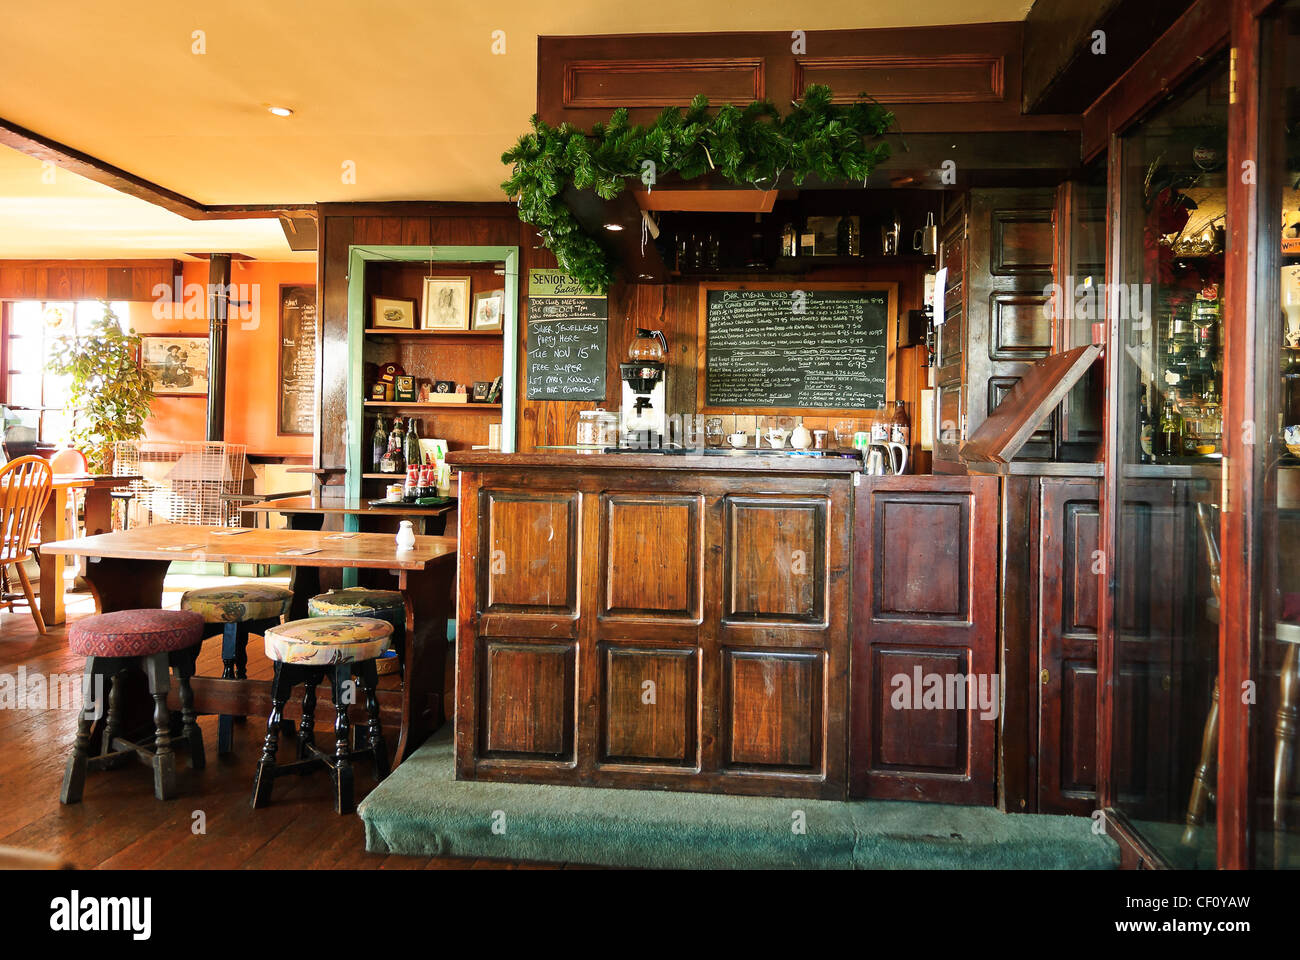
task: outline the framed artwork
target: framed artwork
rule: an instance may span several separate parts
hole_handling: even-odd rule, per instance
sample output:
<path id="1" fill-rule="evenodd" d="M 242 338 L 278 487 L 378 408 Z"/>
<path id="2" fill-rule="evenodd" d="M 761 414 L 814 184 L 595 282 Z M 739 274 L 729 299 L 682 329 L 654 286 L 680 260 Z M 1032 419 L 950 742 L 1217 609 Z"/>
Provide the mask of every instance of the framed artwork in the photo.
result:
<path id="1" fill-rule="evenodd" d="M 440 380 L 432 383 L 432 392 L 435 394 L 442 394 L 444 395 L 456 393 L 456 382 Z"/>
<path id="2" fill-rule="evenodd" d="M 206 336 L 181 334 L 141 335 L 141 362 L 143 369 L 152 376 L 156 396 L 206 396 L 208 392 L 208 341 Z"/>
<path id="3" fill-rule="evenodd" d="M 396 298 L 373 295 L 372 300 L 372 308 L 371 323 L 374 328 L 416 329 L 416 301 L 412 299 Z"/>
<path id="4" fill-rule="evenodd" d="M 498 289 L 474 295 L 474 307 L 472 329 L 487 331 L 498 331 L 502 329 L 502 319 L 504 308 L 504 289 Z"/>
<path id="5" fill-rule="evenodd" d="M 470 277 L 425 277 L 423 287 L 422 328 L 432 330 L 469 330 Z"/>

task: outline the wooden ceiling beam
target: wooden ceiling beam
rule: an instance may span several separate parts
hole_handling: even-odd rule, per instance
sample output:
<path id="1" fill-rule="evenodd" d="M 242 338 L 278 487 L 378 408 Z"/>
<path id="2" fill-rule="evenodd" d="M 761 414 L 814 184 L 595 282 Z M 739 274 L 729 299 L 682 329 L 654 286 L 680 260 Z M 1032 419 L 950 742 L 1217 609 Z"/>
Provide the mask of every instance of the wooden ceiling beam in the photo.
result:
<path id="1" fill-rule="evenodd" d="M 314 213 L 316 204 L 256 204 L 244 205 L 222 204 L 206 205 L 66 145 L 59 143 L 0 117 L 0 144 L 131 196 L 135 197 L 192 220 L 243 219 L 272 219 L 291 211 L 300 217 L 306 212 Z"/>

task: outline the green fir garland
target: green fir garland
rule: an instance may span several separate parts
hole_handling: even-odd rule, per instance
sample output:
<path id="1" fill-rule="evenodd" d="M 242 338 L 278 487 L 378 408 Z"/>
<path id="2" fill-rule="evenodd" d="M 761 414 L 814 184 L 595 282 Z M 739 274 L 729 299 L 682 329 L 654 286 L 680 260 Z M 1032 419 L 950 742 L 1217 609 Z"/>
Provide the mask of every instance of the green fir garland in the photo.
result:
<path id="1" fill-rule="evenodd" d="M 782 116 L 770 101 L 756 101 L 743 109 L 725 103 L 710 117 L 708 100 L 699 94 L 685 111 L 675 107 L 666 108 L 649 128 L 630 124 L 626 108 L 615 110 L 607 123 L 596 123 L 588 133 L 568 123 L 553 127 L 532 116 L 532 130 L 501 158 L 513 171 L 502 187 L 510 197 L 517 198 L 520 218 L 536 227 L 561 267 L 591 292 L 606 292 L 614 279 L 607 253 L 597 240 L 586 233 L 560 197 L 567 184 L 609 200 L 621 194 L 631 178 L 641 178 L 652 161 L 655 182 L 674 172 L 684 181 L 715 171 L 731 183 L 769 189 L 785 173 L 798 186 L 811 174 L 826 182 L 867 180 L 873 169 L 890 154 L 881 137 L 893 122 L 893 114 L 867 98 L 847 105 L 834 105 L 829 86 L 811 85 L 791 112 Z"/>

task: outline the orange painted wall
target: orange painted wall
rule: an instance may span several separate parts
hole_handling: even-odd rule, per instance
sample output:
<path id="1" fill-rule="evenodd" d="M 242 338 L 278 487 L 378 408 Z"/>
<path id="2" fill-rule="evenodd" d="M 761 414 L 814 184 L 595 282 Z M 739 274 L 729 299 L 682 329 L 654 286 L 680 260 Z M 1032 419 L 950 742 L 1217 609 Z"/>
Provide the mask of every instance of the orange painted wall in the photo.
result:
<path id="1" fill-rule="evenodd" d="M 256 289 L 257 309 L 249 320 L 232 322 L 228 332 L 225 440 L 247 444 L 249 454 L 311 456 L 312 436 L 277 436 L 279 332 L 279 285 L 284 284 L 315 284 L 315 263 L 235 261 L 230 282 Z M 203 440 L 206 433 L 206 399 L 202 397 L 160 397 L 155 399 L 146 437 L 157 440 Z M 151 302 L 133 302 L 130 306 L 130 323 L 138 333 L 183 333 L 207 336 L 207 317 L 186 319 L 157 319 Z M 207 261 L 194 261 L 183 264 L 183 284 L 207 285 Z M 185 306 L 177 305 L 174 316 L 183 317 Z"/>

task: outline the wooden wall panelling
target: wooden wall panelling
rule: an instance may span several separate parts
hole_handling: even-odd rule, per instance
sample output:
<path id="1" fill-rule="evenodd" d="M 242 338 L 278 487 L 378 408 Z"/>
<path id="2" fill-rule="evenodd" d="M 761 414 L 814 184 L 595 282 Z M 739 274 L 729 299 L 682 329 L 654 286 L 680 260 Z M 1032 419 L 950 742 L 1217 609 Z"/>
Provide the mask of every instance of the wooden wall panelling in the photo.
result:
<path id="1" fill-rule="evenodd" d="M 1039 500 L 1041 489 L 1039 477 L 1012 475 L 1001 477 L 998 626 L 1000 667 L 1003 684 L 1003 709 L 999 719 L 999 756 L 998 805 L 1007 812 L 1038 813 L 1038 699 L 1039 671 L 1038 654 Z"/>
<path id="2" fill-rule="evenodd" d="M 1007 189 L 971 190 L 970 221 L 968 232 L 967 277 L 965 431 L 970 436 L 1031 364 L 1053 353 L 1053 321 L 1043 308 L 1050 303 L 1046 292 L 1053 281 L 1055 193 L 1046 189 Z M 1050 459 L 1055 455 L 1056 413 L 1022 448 L 1019 458 Z"/>
<path id="3" fill-rule="evenodd" d="M 176 278 L 181 275 L 181 262 L 173 259 L 149 260 L 0 260 L 0 299 L 25 300 L 61 300 L 106 299 L 112 301 L 151 301 L 156 299 L 155 286 L 162 284 L 172 289 Z"/>
<path id="4" fill-rule="evenodd" d="M 1040 588 L 1038 714 L 1038 812 L 1089 815 L 1096 807 L 1097 651 L 1098 603 L 1103 581 L 1096 569 L 1095 551 L 1100 547 L 1099 482 L 1094 480 L 1043 478 L 1041 482 L 1040 531 Z"/>
<path id="5" fill-rule="evenodd" d="M 1093 291 L 1105 282 L 1106 201 L 1104 184 L 1068 180 L 1058 188 L 1055 215 L 1055 230 L 1054 282 L 1062 288 L 1063 295 L 1055 310 L 1054 352 L 1061 352 L 1092 342 L 1091 325 L 1104 319 L 1104 314 L 1079 311 L 1077 298 L 1086 279 L 1091 278 Z M 1059 436 L 1058 451 L 1064 458 L 1074 460 L 1099 460 L 1104 396 L 1104 366 L 1098 362 L 1060 404 L 1058 415 Z"/>
<path id="6" fill-rule="evenodd" d="M 945 196 L 941 230 L 940 264 L 947 269 L 944 305 L 944 321 L 937 332 L 935 376 L 936 400 L 933 462 L 935 471 L 965 472 L 958 455 L 965 438 L 964 430 L 966 365 L 968 211 L 969 199 L 967 193 Z"/>
<path id="7" fill-rule="evenodd" d="M 795 52 L 790 31 L 538 38 L 538 114 L 549 123 L 570 122 L 585 127 L 606 119 L 613 106 L 629 106 L 634 122 L 647 123 L 666 105 L 685 105 L 695 93 L 704 93 L 714 103 L 745 103 L 764 96 L 779 104 L 800 97 L 808 83 L 829 83 L 843 100 L 865 91 L 897 112 L 901 129 L 913 134 L 928 131 L 1074 130 L 1079 126 L 1076 115 L 1024 116 L 1020 112 L 1022 23 L 1007 22 L 888 29 L 807 31 L 805 48 Z"/>
<path id="8" fill-rule="evenodd" d="M 850 793 L 854 796 L 992 805 L 995 800 L 995 748 L 998 698 L 989 717 L 964 695 L 982 682 L 987 696 L 998 673 L 996 624 L 999 483 L 997 477 L 901 477 L 867 477 L 855 488 L 852 719 L 850 750 Z M 935 683 L 945 684 L 958 683 L 964 703 L 926 701 L 921 694 Z M 910 700 L 901 692 L 914 685 L 919 673 L 922 684 Z"/>

